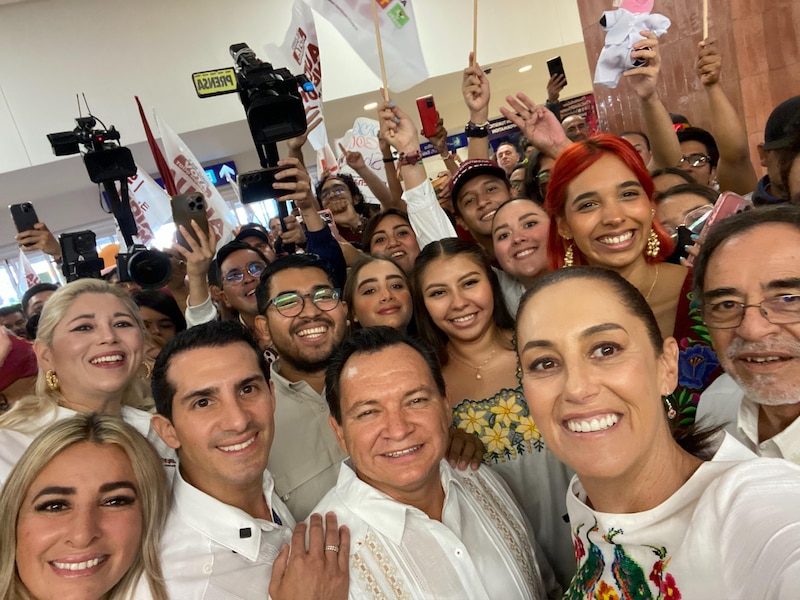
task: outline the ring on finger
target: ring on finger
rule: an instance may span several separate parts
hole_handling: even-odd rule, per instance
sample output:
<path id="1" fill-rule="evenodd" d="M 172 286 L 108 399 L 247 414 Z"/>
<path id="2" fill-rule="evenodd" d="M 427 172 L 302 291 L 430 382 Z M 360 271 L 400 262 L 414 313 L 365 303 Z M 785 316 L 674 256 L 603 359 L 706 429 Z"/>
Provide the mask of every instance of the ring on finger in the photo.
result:
<path id="1" fill-rule="evenodd" d="M 335 545 L 326 545 L 324 548 L 325 551 L 332 551 L 338 553 L 339 551 L 339 546 Z"/>

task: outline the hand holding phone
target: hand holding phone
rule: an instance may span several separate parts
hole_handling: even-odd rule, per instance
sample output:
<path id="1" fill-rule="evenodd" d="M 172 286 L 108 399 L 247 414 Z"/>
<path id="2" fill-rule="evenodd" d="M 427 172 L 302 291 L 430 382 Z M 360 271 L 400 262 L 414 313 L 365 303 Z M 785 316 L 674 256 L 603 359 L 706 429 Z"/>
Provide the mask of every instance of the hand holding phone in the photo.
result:
<path id="1" fill-rule="evenodd" d="M 433 137 L 436 134 L 439 115 L 435 105 L 434 99 L 432 95 L 428 95 L 417 99 L 417 105 L 422 125 L 422 134 L 427 138 Z"/>
<path id="2" fill-rule="evenodd" d="M 22 233 L 28 231 L 33 230 L 35 225 L 40 221 L 33 206 L 29 201 L 24 203 L 8 205 L 18 233 Z M 33 245 L 32 242 L 24 245 L 28 247 Z"/>
<path id="3" fill-rule="evenodd" d="M 562 87 L 567 85 L 567 81 L 562 60 L 561 56 L 558 56 L 551 59 L 547 60 L 547 65 L 550 76 L 559 75 L 563 76 L 563 85 Z"/>
<path id="4" fill-rule="evenodd" d="M 193 220 L 198 224 L 203 231 L 208 231 L 207 207 L 203 194 L 196 192 L 194 193 L 182 194 L 171 197 L 171 202 L 173 221 L 176 227 L 176 233 L 178 244 L 190 251 L 191 247 L 180 231 L 179 226 L 182 225 L 192 236 L 198 244 L 200 243 L 195 234 L 191 222 Z"/>

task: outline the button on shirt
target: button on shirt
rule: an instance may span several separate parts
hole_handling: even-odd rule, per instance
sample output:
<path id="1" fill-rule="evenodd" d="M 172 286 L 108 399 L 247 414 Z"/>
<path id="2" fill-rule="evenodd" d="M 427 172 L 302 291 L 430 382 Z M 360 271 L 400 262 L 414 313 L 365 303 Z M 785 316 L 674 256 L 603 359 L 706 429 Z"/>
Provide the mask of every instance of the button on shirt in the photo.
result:
<path id="1" fill-rule="evenodd" d="M 532 545 L 529 526 L 499 477 L 482 465 L 478 471 L 455 471 L 443 460 L 439 467 L 445 496 L 441 522 L 431 519 L 419 509 L 400 503 L 358 479 L 351 461 L 343 462 L 336 487 L 327 494 L 313 512 L 335 511 L 340 525 L 347 525 L 351 531 L 350 568 L 350 599 L 387 598 L 454 600 L 519 599 L 545 598 L 545 588 Z"/>
<path id="2" fill-rule="evenodd" d="M 161 543 L 161 564 L 169 596 L 176 599 L 241 600 L 265 600 L 268 596 L 268 587 L 274 561 L 284 543 L 289 543 L 295 522 L 289 511 L 273 491 L 273 481 L 269 471 L 265 471 L 263 482 L 264 497 L 271 508 L 274 522 L 254 518 L 238 508 L 223 503 L 188 484 L 177 471 L 173 483 L 173 501 Z"/>
<path id="3" fill-rule="evenodd" d="M 341 450 L 328 421 L 329 409 L 326 400 L 305 381 L 290 382 L 280 374 L 280 359 L 271 365 L 271 378 L 274 384 L 276 402 L 275 417 L 275 434 L 269 459 L 268 468 L 275 480 L 275 490 L 297 520 L 305 519 L 317 503 L 336 483 L 341 462 L 347 455 Z"/>

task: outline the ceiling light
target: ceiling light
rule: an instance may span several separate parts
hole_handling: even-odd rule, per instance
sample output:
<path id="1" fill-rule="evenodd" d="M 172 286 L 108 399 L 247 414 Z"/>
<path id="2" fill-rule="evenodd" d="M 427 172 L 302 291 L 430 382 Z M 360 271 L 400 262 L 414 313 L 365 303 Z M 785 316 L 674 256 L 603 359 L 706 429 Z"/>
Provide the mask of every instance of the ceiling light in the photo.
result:
<path id="1" fill-rule="evenodd" d="M 519 74 L 520 73 L 523 73 L 528 71 L 532 69 L 532 65 L 528 64 L 530 65 L 526 65 L 518 69 Z"/>
<path id="2" fill-rule="evenodd" d="M 377 102 L 372 102 L 367 104 L 363 107 L 365 111 L 369 111 L 374 109 L 377 108 L 378 104 Z"/>

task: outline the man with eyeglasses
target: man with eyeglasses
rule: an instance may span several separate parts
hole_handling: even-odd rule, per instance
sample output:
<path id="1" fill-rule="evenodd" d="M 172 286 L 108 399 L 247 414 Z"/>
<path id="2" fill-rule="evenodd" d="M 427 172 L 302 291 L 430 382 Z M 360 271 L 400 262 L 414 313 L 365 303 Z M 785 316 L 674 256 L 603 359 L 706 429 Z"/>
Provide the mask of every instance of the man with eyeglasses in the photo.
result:
<path id="1" fill-rule="evenodd" d="M 687 127 L 676 132 L 680 145 L 682 156 L 676 166 L 690 175 L 697 183 L 708 186 L 713 186 L 716 182 L 716 170 L 719 159 L 719 151 L 713 136 L 706 130 L 695 127 Z"/>
<path id="2" fill-rule="evenodd" d="M 340 298 L 327 264 L 312 254 L 297 254 L 279 258 L 265 269 L 256 291 L 259 315 L 256 319 L 256 328 L 261 336 L 269 336 L 280 358 L 270 366 L 276 401 L 274 441 L 268 467 L 275 480 L 275 490 L 297 520 L 305 519 L 324 494 L 335 485 L 341 461 L 345 456 L 328 424 L 329 409 L 323 396 L 325 371 L 328 360 L 347 333 L 347 308 Z"/>
<path id="3" fill-rule="evenodd" d="M 721 221 L 710 232 L 695 263 L 694 278 L 694 295 L 701 303 L 703 318 L 711 336 L 714 349 L 728 375 L 719 378 L 701 395 L 696 418 L 709 416 L 711 424 L 729 422 L 728 431 L 760 456 L 785 458 L 800 465 L 800 207 L 784 206 L 756 209 L 736 214 Z"/>

